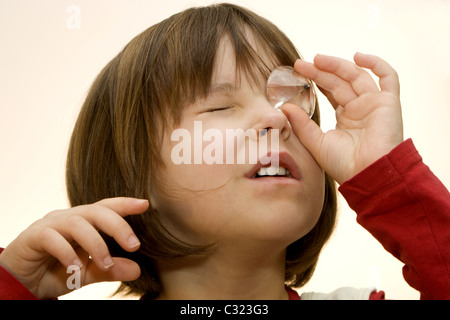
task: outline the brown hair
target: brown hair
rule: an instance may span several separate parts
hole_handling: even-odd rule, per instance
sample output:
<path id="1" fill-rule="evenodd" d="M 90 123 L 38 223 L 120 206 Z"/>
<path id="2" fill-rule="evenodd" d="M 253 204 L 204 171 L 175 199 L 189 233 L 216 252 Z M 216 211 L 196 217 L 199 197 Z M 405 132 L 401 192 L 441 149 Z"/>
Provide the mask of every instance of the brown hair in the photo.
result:
<path id="1" fill-rule="evenodd" d="M 235 50 L 237 74 L 241 71 L 256 83 L 262 76 L 267 77 L 274 65 L 292 65 L 300 56 L 292 43 L 275 25 L 252 12 L 235 5 L 221 4 L 205 7 L 187 9 L 149 28 L 137 36 L 103 69 L 94 82 L 83 105 L 74 129 L 68 152 L 66 177 L 69 200 L 72 206 L 92 203 L 109 197 L 126 196 L 150 199 L 150 189 L 159 185 L 154 169 L 163 165 L 159 152 L 164 131 L 170 120 L 178 123 L 183 106 L 207 95 L 209 90 L 218 46 L 224 35 L 228 35 Z M 141 240 L 141 248 L 136 253 L 128 253 L 121 249 L 112 238 L 104 235 L 112 255 L 128 257 L 140 264 L 142 274 L 137 280 L 123 283 L 120 289 L 127 289 L 130 293 L 145 294 L 151 298 L 156 297 L 161 289 L 154 261 L 163 258 L 176 258 L 202 254 L 209 248 L 189 245 L 173 237 L 161 224 L 156 211 L 150 208 L 145 214 L 125 218 Z M 321 216 L 317 224 L 307 235 L 287 247 L 286 260 L 286 283 L 294 288 L 304 285 L 312 276 L 320 251 L 330 235 L 334 226 L 336 211 L 336 191 L 334 181 L 326 174 L 325 198 Z M 265 53 L 264 59 L 253 49 L 245 36 L 249 30 Z M 319 123 L 319 110 L 317 104 L 313 120 Z"/>

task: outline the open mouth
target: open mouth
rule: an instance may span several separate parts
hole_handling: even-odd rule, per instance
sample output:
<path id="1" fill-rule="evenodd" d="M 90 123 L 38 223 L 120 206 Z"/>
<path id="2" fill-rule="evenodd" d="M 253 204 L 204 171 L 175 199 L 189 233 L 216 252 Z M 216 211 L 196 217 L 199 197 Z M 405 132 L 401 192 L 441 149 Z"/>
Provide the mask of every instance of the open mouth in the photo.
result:
<path id="1" fill-rule="evenodd" d="M 293 178 L 289 170 L 284 167 L 280 166 L 271 166 L 267 167 L 263 167 L 259 168 L 255 175 L 252 176 L 252 178 L 257 178 L 270 176 L 275 177 L 282 177 Z"/>
<path id="2" fill-rule="evenodd" d="M 275 164 L 270 162 L 264 165 L 260 163 L 256 165 L 245 175 L 249 178 L 255 179 L 267 177 L 282 178 L 289 178 L 297 180 L 301 180 L 300 171 L 297 165 L 293 159 L 288 153 L 284 152 L 279 153 L 274 156 L 278 156 L 278 160 Z M 270 156 L 273 157 L 274 153 Z"/>

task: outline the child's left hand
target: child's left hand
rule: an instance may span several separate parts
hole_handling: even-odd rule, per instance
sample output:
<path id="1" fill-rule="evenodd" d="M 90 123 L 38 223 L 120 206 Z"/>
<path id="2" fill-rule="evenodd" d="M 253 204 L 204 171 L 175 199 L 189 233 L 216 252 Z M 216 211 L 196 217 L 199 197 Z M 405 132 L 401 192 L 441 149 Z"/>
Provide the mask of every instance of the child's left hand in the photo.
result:
<path id="1" fill-rule="evenodd" d="M 397 74 L 393 68 L 383 60 L 375 56 L 358 53 L 354 57 L 356 64 L 339 58 L 321 55 L 316 56 L 313 63 L 297 60 L 294 67 L 297 72 L 314 81 L 331 103 L 335 110 L 337 122 L 336 129 L 324 133 L 316 123 L 310 119 L 306 113 L 296 106 L 287 103 L 282 109 L 291 123 L 293 131 L 323 169 L 335 179 L 340 184 L 349 179 L 389 152 L 403 141 L 403 130 L 401 110 L 399 95 L 399 83 Z M 371 69 L 374 74 L 379 77 L 380 90 L 369 73 L 362 68 Z"/>

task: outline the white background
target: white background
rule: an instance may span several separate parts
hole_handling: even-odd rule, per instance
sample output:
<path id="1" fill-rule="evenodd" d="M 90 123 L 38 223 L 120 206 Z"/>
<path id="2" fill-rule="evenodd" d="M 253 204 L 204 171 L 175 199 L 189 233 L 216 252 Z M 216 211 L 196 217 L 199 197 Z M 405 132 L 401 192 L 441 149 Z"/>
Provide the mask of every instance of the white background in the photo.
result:
<path id="1" fill-rule="evenodd" d="M 177 12 L 192 6 L 211 4 L 211 1 L 179 1 L 109 0 L 0 0 L 0 246 L 5 246 L 30 224 L 50 211 L 69 206 L 65 192 L 64 169 L 68 143 L 73 126 L 88 89 L 97 74 L 133 37 L 148 27 Z M 333 55 L 348 59 L 357 51 L 379 55 L 390 63 L 399 73 L 404 120 L 405 138 L 412 137 L 424 160 L 447 187 L 450 183 L 449 154 L 450 120 L 450 1 L 446 0 L 341 0 L 287 1 L 248 0 L 234 2 L 251 9 L 275 23 L 292 39 L 306 60 L 312 60 L 317 53 Z M 302 291 L 317 291 L 328 292 L 343 286 L 365 287 L 374 285 L 385 291 L 389 299 L 418 299 L 418 293 L 407 285 L 402 276 L 400 263 L 382 248 L 380 244 L 355 222 L 355 214 L 341 201 L 338 227 L 322 255 L 316 272 L 312 280 Z M 108 283 L 89 286 L 63 297 L 69 299 L 107 299 L 119 284 Z M 324 130 L 334 128 L 334 112 L 322 95 L 320 101 Z"/>

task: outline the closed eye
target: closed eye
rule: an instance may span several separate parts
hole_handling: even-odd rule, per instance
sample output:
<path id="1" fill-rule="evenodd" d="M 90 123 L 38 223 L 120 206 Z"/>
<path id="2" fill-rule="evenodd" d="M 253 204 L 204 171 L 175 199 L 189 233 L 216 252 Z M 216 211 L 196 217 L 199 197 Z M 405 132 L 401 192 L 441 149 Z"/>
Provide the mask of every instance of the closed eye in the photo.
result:
<path id="1" fill-rule="evenodd" d="M 227 110 L 232 108 L 234 106 L 228 106 L 224 107 L 220 107 L 208 109 L 207 112 L 214 112 Z"/>

